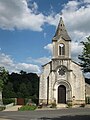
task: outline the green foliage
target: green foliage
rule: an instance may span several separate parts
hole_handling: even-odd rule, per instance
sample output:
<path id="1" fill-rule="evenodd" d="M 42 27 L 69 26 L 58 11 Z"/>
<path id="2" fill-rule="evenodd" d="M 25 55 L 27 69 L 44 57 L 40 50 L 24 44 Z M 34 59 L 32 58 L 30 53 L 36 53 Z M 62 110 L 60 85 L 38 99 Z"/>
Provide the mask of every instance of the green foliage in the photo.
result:
<path id="1" fill-rule="evenodd" d="M 12 73 L 8 75 L 8 79 L 6 83 L 4 83 L 3 92 L 3 97 L 6 98 L 26 98 L 31 99 L 34 103 L 38 104 L 38 99 L 39 83 L 39 76 L 38 78 L 37 74 L 33 73 L 27 73 L 23 71 L 21 71 L 20 74 L 16 73 Z"/>
<path id="2" fill-rule="evenodd" d="M 36 103 L 38 106 L 38 98 L 36 94 L 31 97 L 32 102 Z"/>
<path id="3" fill-rule="evenodd" d="M 11 103 L 15 103 L 15 99 L 13 98 L 3 98 L 3 104 L 6 105 Z"/>
<path id="4" fill-rule="evenodd" d="M 72 107 L 72 103 L 67 103 L 67 105 L 68 109 L 70 107 Z"/>
<path id="5" fill-rule="evenodd" d="M 8 83 L 4 85 L 3 90 L 3 97 L 8 98 L 15 98 L 16 97 L 16 93 L 14 92 L 13 85 L 11 82 L 6 82 Z"/>
<path id="6" fill-rule="evenodd" d="M 25 105 L 29 102 L 27 101 L 32 101 L 30 99 L 26 98 L 24 100 Z"/>
<path id="7" fill-rule="evenodd" d="M 2 91 L 3 87 L 4 84 L 2 80 L 0 78 L 0 91 Z"/>
<path id="8" fill-rule="evenodd" d="M 87 41 L 83 42 L 82 43 L 84 47 L 83 46 L 83 51 L 81 56 L 80 54 L 78 58 L 81 60 L 80 64 L 83 69 L 84 72 L 90 72 L 90 35 L 88 38 L 87 36 Z"/>
<path id="9" fill-rule="evenodd" d="M 8 78 L 8 71 L 6 71 L 4 67 L 0 67 L 0 92 L 2 90 L 5 83 L 7 82 Z"/>
<path id="10" fill-rule="evenodd" d="M 24 83 L 21 83 L 20 86 L 20 93 L 22 93 L 22 97 L 21 95 L 22 98 L 26 98 L 26 97 L 30 95 L 28 95 L 29 93 L 27 87 L 28 86 Z"/>
<path id="11" fill-rule="evenodd" d="M 32 106 L 26 105 L 21 107 L 20 106 L 19 111 L 31 111 L 36 109 L 37 107 L 33 105 Z"/>
<path id="12" fill-rule="evenodd" d="M 0 106 L 0 111 L 1 111 L 5 110 L 5 106 Z"/>

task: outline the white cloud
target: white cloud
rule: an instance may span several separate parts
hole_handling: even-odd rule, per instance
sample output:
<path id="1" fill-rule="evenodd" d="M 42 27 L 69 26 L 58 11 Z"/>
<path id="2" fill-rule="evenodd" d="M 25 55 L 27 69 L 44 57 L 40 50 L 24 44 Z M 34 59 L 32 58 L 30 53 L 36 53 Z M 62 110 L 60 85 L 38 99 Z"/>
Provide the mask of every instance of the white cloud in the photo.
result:
<path id="1" fill-rule="evenodd" d="M 4 29 L 8 29 L 12 30 L 16 28 L 19 29 L 29 29 L 35 31 L 42 31 L 43 28 L 41 27 L 46 23 L 47 23 L 51 25 L 57 26 L 60 16 L 60 14 L 59 13 L 55 14 L 54 12 L 51 12 L 51 14 L 47 16 L 46 16 L 42 13 L 38 12 L 38 6 L 36 2 L 31 2 L 31 0 L 0 0 L 0 28 Z M 89 34 L 90 23 L 89 25 L 90 17 L 90 0 L 80 0 L 79 2 L 75 0 L 71 0 L 73 1 L 68 1 L 68 3 L 66 4 L 64 4 L 64 8 L 62 10 L 62 15 L 65 21 L 65 23 L 69 31 L 78 31 L 83 32 Z M 85 6 L 81 3 L 88 3 Z"/>
<path id="2" fill-rule="evenodd" d="M 76 42 L 76 41 L 80 43 L 80 42 L 85 40 L 87 35 L 86 33 L 78 31 L 70 31 L 69 33 L 72 40 L 72 42 Z"/>
<path id="3" fill-rule="evenodd" d="M 43 57 L 35 59 L 34 59 L 30 57 L 26 60 L 30 63 L 36 63 L 42 65 L 46 64 L 46 63 L 50 62 L 51 58 L 51 56 L 47 57 Z"/>
<path id="4" fill-rule="evenodd" d="M 86 3 L 90 3 L 90 0 L 83 0 L 85 4 Z"/>
<path id="5" fill-rule="evenodd" d="M 4 53 L 0 53 L 0 66 L 5 66 L 3 65 L 7 66 L 11 66 L 9 65 L 13 66 L 14 64 L 13 65 L 13 60 L 11 59 L 9 55 L 5 55 Z"/>
<path id="6" fill-rule="evenodd" d="M 29 72 L 40 73 L 40 69 L 38 65 L 31 64 L 23 63 L 17 63 L 11 58 L 12 57 L 3 53 L 0 53 L 0 66 L 5 67 L 10 73 L 13 72 L 17 72 L 17 73 L 21 71 L 22 70 L 27 71 L 25 72 Z"/>
<path id="7" fill-rule="evenodd" d="M 20 71 L 21 70 L 25 70 L 23 71 L 29 72 L 40 73 L 40 70 L 38 66 L 36 65 L 24 63 L 18 63 L 16 66 L 16 70 Z"/>
<path id="8" fill-rule="evenodd" d="M 62 16 L 64 20 L 66 27 L 67 31 L 68 31 L 70 36 L 72 40 L 71 47 L 72 45 L 72 57 L 75 61 L 79 61 L 78 59 L 78 55 L 81 54 L 82 50 L 82 44 L 81 46 L 80 42 L 85 40 L 86 36 L 89 36 L 90 34 L 90 13 L 89 15 L 90 11 L 90 4 L 86 4 L 84 7 L 84 3 L 86 2 L 89 3 L 89 1 L 88 0 L 80 1 L 79 2 L 75 0 L 71 1 L 67 1 L 69 2 L 66 4 L 64 4 L 64 8 L 62 10 Z M 55 20 L 55 17 L 51 16 L 48 16 L 47 19 L 48 23 L 52 25 L 57 25 L 56 22 L 58 18 L 57 16 Z M 49 44 L 44 47 L 44 48 L 48 50 L 49 52 L 53 50 L 52 49 L 51 44 Z M 59 14 L 55 15 L 58 16 L 58 15 Z"/>
<path id="9" fill-rule="evenodd" d="M 68 31 L 76 31 L 83 32 L 87 34 L 89 34 L 89 30 L 90 26 L 89 22 L 90 20 L 90 13 L 89 15 L 90 11 L 90 6 L 88 3 L 86 6 L 82 5 L 82 3 L 75 1 L 77 4 L 76 6 L 75 4 L 75 8 L 77 9 L 72 10 L 72 6 L 67 4 L 71 2 L 72 4 L 72 1 L 69 1 L 65 6 L 62 11 L 62 16 L 63 16 L 68 29 L 70 30 Z M 77 6 L 81 4 L 81 7 Z M 68 8 L 68 9 L 65 8 L 69 7 Z"/>
<path id="10" fill-rule="evenodd" d="M 46 18 L 46 22 L 51 25 L 57 26 L 58 22 L 59 22 L 60 14 L 53 15 L 52 12 L 50 15 L 45 17 Z"/>
<path id="11" fill-rule="evenodd" d="M 51 58 L 52 57 L 43 57 L 38 59 L 35 61 L 43 65 L 49 62 L 50 62 Z"/>
<path id="12" fill-rule="evenodd" d="M 0 0 L 0 27 L 1 29 L 14 30 L 15 28 L 18 29 L 22 30 L 23 29 L 29 29 L 35 31 L 42 31 L 43 28 L 41 27 L 46 23 L 47 23 L 51 25 L 55 25 L 54 26 L 59 22 L 56 21 L 60 20 L 57 18 L 59 18 L 59 14 L 54 15 L 52 14 L 51 14 L 47 16 L 46 16 L 42 13 L 38 12 L 38 6 L 36 2 L 31 3 L 30 1 L 26 0 Z M 29 1 L 29 5 L 28 3 Z"/>
<path id="13" fill-rule="evenodd" d="M 83 49 L 83 45 L 77 42 L 73 42 L 75 41 L 71 42 L 71 55 L 73 60 L 78 61 L 79 61 L 78 56 L 79 55 L 81 54 Z"/>
<path id="14" fill-rule="evenodd" d="M 42 26 L 46 23 L 50 24 L 51 25 L 57 26 L 60 16 L 60 15 L 58 12 L 56 15 L 52 13 L 50 15 L 46 16 L 44 14 L 40 13 L 37 12 L 38 8 L 38 7 L 37 3 L 33 2 L 34 3 L 30 4 L 30 8 L 28 8 L 28 2 L 29 1 L 29 4 L 31 0 L 4 0 L 0 0 L 0 28 L 5 29 L 15 29 L 13 28 L 22 29 L 30 29 L 36 31 L 40 31 L 42 30 Z M 86 39 L 84 38 L 90 34 L 90 4 L 90 0 L 81 0 L 79 1 L 73 0 L 69 1 L 67 2 L 69 3 L 64 4 L 64 6 L 62 10 L 62 15 L 64 19 L 65 23 L 65 24 L 70 35 L 72 39 L 72 45 L 74 45 L 74 47 L 72 48 L 72 52 L 74 55 L 75 58 L 76 54 L 74 50 L 73 49 L 75 49 L 79 51 L 81 46 L 80 45 L 75 43 L 74 41 L 77 41 L 78 43 L 83 40 Z M 52 44 L 48 44 L 43 48 L 49 50 L 50 53 L 52 53 Z M 8 62 L 9 57 L 13 66 L 16 63 L 13 63 L 13 61 L 10 57 L 11 56 L 6 56 Z M 2 65 L 3 63 L 5 61 L 2 61 Z M 43 35 L 46 36 L 46 33 Z M 84 5 L 84 3 L 88 3 Z M 7 62 L 9 64 L 11 64 L 11 63 L 9 63 Z M 5 63 L 6 65 L 6 61 Z M 4 55 L 3 56 L 4 58 Z M 9 68 L 9 65 L 8 66 Z"/>
<path id="15" fill-rule="evenodd" d="M 35 2 L 31 5 L 32 8 L 32 10 L 35 14 L 37 12 L 38 6 L 36 2 Z"/>
<path id="16" fill-rule="evenodd" d="M 77 10 L 77 7 L 79 4 L 80 3 L 74 0 L 70 1 L 68 1 L 68 3 L 64 5 L 64 10 L 73 11 Z"/>
<path id="17" fill-rule="evenodd" d="M 38 12 L 38 6 L 36 2 L 33 2 L 33 3 L 29 0 L 7 0 L 9 1 L 5 0 L 0 0 L 0 27 L 1 29 L 14 30 L 15 28 L 18 29 L 22 30 L 23 29 L 29 29 L 35 31 L 41 31 L 44 29 L 42 28 L 45 23 L 49 23 L 48 24 L 56 26 L 56 25 L 58 22 L 59 18 L 59 14 L 54 15 L 53 13 L 53 11 L 50 15 L 46 16 L 42 13 Z"/>
<path id="18" fill-rule="evenodd" d="M 48 43 L 45 47 L 44 45 L 44 49 L 48 50 L 50 54 L 51 53 L 52 55 L 53 51 L 53 47 L 51 43 L 49 45 Z"/>
<path id="19" fill-rule="evenodd" d="M 37 31 L 41 31 L 42 29 L 42 25 L 43 25 L 45 21 L 44 16 L 42 13 L 37 14 L 33 13 L 36 12 L 38 8 L 37 4 L 34 2 L 32 5 L 31 9 L 28 8 L 28 5 L 26 0 L 7 0 L 9 1 L 5 0 L 0 0 L 0 28 L 5 29 L 15 29 L 13 28 L 22 29 L 29 29 Z"/>
<path id="20" fill-rule="evenodd" d="M 37 65 L 41 65 L 40 66 L 45 64 L 49 62 L 50 62 L 51 58 L 51 56 L 47 57 L 43 57 L 35 59 L 34 59 L 30 57 L 28 58 L 26 64 L 25 62 L 21 63 L 17 63 L 13 60 L 15 59 L 11 59 L 13 58 L 9 55 L 7 55 L 5 54 L 0 52 L 0 66 L 2 67 L 6 67 L 4 68 L 10 72 L 10 73 L 14 72 L 18 73 L 22 70 L 26 71 L 27 72 L 31 72 L 35 73 L 40 74 L 41 70 L 40 72 L 40 67 Z"/>
<path id="21" fill-rule="evenodd" d="M 78 56 L 79 55 L 81 54 L 83 49 L 83 45 L 76 41 L 72 41 L 71 44 L 71 56 L 73 60 L 78 61 L 79 61 Z M 53 48 L 52 44 L 48 44 L 43 48 L 49 51 L 48 52 L 52 54 L 53 52 Z"/>
<path id="22" fill-rule="evenodd" d="M 63 9 L 62 10 L 62 15 L 64 19 L 66 27 L 67 27 L 69 34 L 72 40 L 72 45 L 71 43 L 72 48 L 71 46 L 72 57 L 75 61 L 79 61 L 78 56 L 79 55 L 81 54 L 82 50 L 82 44 L 81 46 L 80 42 L 85 40 L 87 35 L 88 37 L 90 34 L 90 13 L 89 15 L 90 11 L 90 6 L 88 3 L 85 7 L 82 3 L 83 3 L 86 1 L 84 0 L 84 2 L 82 1 L 79 2 L 74 0 L 75 1 L 70 1 L 66 4 L 65 4 Z"/>

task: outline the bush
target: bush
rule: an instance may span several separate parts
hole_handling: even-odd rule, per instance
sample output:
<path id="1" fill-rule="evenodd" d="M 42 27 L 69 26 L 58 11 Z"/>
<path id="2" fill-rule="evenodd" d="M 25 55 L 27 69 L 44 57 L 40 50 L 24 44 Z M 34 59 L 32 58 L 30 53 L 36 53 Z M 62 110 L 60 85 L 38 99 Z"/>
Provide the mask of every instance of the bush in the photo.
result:
<path id="1" fill-rule="evenodd" d="M 37 96 L 38 95 L 34 95 L 30 97 L 31 101 L 37 105 L 38 105 L 38 101 L 39 103 Z"/>
<path id="2" fill-rule="evenodd" d="M 15 98 L 3 98 L 3 104 L 6 105 L 11 103 L 15 103 Z"/>
<path id="3" fill-rule="evenodd" d="M 36 106 L 32 105 L 33 106 L 25 105 L 21 107 L 20 106 L 19 111 L 26 111 L 35 110 L 36 108 Z"/>
<path id="4" fill-rule="evenodd" d="M 52 103 L 51 108 L 56 108 L 56 103 Z"/>
<path id="5" fill-rule="evenodd" d="M 67 105 L 68 109 L 70 107 L 72 107 L 72 103 L 67 103 Z"/>
<path id="6" fill-rule="evenodd" d="M 5 106 L 0 106 L 0 111 L 5 110 Z"/>
<path id="7" fill-rule="evenodd" d="M 24 98 L 25 102 L 24 106 L 25 105 L 28 105 L 26 104 L 31 103 L 32 106 L 32 102 L 34 106 L 34 104 L 37 105 L 38 105 L 38 98 L 35 97 L 37 96 L 31 96 L 28 98 Z"/>

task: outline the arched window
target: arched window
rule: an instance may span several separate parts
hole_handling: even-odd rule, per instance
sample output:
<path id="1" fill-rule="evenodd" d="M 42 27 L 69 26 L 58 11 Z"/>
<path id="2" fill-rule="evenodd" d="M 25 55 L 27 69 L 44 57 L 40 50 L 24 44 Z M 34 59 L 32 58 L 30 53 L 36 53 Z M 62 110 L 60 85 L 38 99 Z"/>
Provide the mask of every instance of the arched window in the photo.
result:
<path id="1" fill-rule="evenodd" d="M 62 42 L 59 46 L 59 55 L 65 55 L 65 46 Z"/>

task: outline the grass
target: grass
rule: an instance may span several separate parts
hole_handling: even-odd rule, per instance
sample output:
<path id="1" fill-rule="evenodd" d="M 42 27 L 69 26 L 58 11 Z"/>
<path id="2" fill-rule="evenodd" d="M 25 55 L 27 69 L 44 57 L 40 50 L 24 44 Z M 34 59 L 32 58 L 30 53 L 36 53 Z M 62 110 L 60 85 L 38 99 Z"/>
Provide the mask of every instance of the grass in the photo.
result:
<path id="1" fill-rule="evenodd" d="M 28 105 L 25 105 L 21 107 L 20 106 L 19 111 L 32 111 L 36 109 L 37 107 L 33 105 L 32 106 Z"/>

